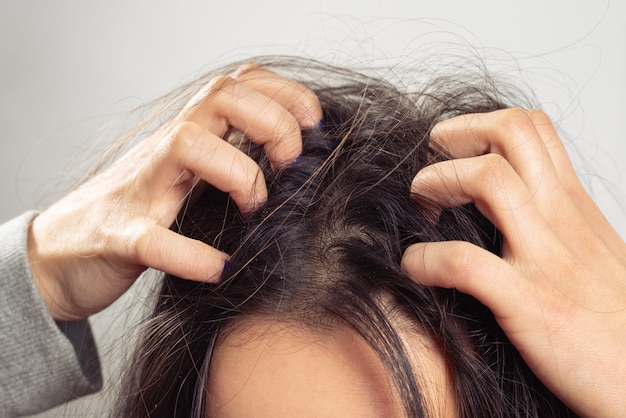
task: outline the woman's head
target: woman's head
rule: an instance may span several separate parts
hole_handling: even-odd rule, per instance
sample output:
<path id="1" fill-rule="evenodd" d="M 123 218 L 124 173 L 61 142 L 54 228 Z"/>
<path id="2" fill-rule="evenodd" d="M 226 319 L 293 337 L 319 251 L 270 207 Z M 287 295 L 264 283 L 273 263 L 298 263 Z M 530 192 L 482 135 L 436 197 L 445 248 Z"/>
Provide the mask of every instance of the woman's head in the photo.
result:
<path id="1" fill-rule="evenodd" d="M 245 139 L 245 132 L 230 131 L 227 139 L 254 158 L 262 168 L 268 185 L 268 202 L 259 210 L 244 217 L 228 197 L 210 186 L 194 193 L 175 226 L 184 235 L 204 241 L 232 256 L 219 285 L 199 284 L 166 276 L 152 320 L 148 322 L 128 378 L 120 411 L 127 415 L 182 416 L 239 416 L 254 412 L 270 415 L 314 416 L 346 407 L 345 414 L 379 416 L 440 416 L 445 413 L 473 416 L 566 415 L 568 410 L 537 381 L 497 325 L 489 311 L 473 299 L 454 291 L 418 286 L 399 271 L 403 251 L 415 242 L 463 239 L 498 253 L 500 234 L 471 207 L 442 210 L 409 194 L 412 178 L 421 168 L 447 156 L 428 139 L 431 128 L 440 120 L 460 114 L 491 111 L 509 106 L 489 80 L 447 75 L 406 92 L 379 78 L 316 63 L 284 60 L 271 67 L 277 71 L 288 70 L 317 93 L 324 113 L 324 126 L 303 132 L 303 153 L 294 165 L 274 171 L 260 148 Z"/>
<path id="2" fill-rule="evenodd" d="M 401 399 L 388 370 L 368 342 L 351 327 L 341 324 L 321 330 L 304 327 L 295 322 L 287 323 L 276 320 L 251 318 L 243 320 L 222 336 L 212 355 L 207 393 L 207 417 L 292 417 L 348 416 L 361 417 L 405 417 L 406 413 Z M 423 399 L 427 402 L 426 409 L 439 417 L 454 417 L 455 405 L 451 377 L 440 349 L 429 337 L 406 326 L 400 329 L 400 338 L 405 345 L 408 359 L 417 373 L 415 378 L 419 381 Z"/>

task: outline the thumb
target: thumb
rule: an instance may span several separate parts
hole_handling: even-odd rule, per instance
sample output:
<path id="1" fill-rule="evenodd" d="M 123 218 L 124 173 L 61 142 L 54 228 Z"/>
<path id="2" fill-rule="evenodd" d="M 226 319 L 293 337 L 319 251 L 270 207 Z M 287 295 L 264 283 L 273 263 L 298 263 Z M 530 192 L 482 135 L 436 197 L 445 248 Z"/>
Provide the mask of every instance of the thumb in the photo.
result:
<path id="1" fill-rule="evenodd" d="M 471 243 L 460 241 L 449 241 L 447 242 L 434 242 L 414 244 L 405 251 L 401 263 L 402 272 L 416 282 L 426 286 L 434 286 L 446 288 L 454 288 L 472 296 L 491 309 L 494 314 L 501 319 L 510 317 L 523 312 L 521 293 L 524 281 L 513 267 L 496 255 Z"/>

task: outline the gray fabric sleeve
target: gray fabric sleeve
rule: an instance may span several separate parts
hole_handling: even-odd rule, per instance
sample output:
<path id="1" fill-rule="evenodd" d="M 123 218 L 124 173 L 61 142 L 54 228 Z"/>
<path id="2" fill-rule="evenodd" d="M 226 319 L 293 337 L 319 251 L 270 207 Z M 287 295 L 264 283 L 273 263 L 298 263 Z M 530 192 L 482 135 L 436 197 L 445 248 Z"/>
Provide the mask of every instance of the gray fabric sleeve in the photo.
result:
<path id="1" fill-rule="evenodd" d="M 97 350 L 88 320 L 60 323 L 53 320 L 42 301 L 33 281 L 26 254 L 27 234 L 29 225 L 36 213 L 30 212 L 0 226 L 0 333 L 2 341 L 0 345 L 0 417 L 10 417 L 32 414 L 99 390 L 103 386 Z"/>

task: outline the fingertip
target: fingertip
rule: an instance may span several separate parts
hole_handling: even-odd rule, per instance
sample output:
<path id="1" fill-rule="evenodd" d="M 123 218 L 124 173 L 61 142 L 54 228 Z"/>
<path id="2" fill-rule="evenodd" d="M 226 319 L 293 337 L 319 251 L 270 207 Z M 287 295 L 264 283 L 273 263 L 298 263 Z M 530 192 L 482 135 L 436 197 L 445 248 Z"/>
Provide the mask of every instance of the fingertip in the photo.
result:
<path id="1" fill-rule="evenodd" d="M 247 196 L 248 196 L 245 200 L 241 198 L 236 199 L 233 192 L 231 195 L 235 201 L 242 215 L 246 216 L 259 209 L 266 203 L 268 196 L 267 188 L 265 184 L 264 177 L 261 180 L 257 182 L 252 190 L 248 192 Z"/>
<path id="2" fill-rule="evenodd" d="M 263 205 L 267 201 L 268 193 L 264 175 L 260 167 L 253 161 L 246 156 L 245 160 L 247 163 L 230 170 L 230 184 L 223 188 L 222 191 L 228 192 L 242 214 L 246 215 L 254 211 Z"/>
<path id="3" fill-rule="evenodd" d="M 426 243 L 418 243 L 410 246 L 406 249 L 401 260 L 401 271 L 410 278 L 415 281 L 419 275 L 416 275 L 416 272 L 423 269 L 423 260 Z"/>
<path id="4" fill-rule="evenodd" d="M 298 120 L 302 130 L 316 130 L 323 129 L 326 125 L 326 123 L 322 117 L 322 113 L 321 108 L 319 111 L 312 114 L 308 114 L 304 117 L 300 117 Z"/>
<path id="5" fill-rule="evenodd" d="M 325 124 L 323 119 L 322 110 L 316 96 L 315 98 L 315 104 L 307 108 L 300 114 L 296 115 L 298 121 L 300 126 L 303 130 L 308 129 L 322 128 Z"/>
<path id="6" fill-rule="evenodd" d="M 228 270 L 229 258 L 228 254 L 227 254 L 218 250 L 219 254 L 215 259 L 215 262 L 210 266 L 207 272 L 208 274 L 203 281 L 210 283 L 220 283 L 226 275 Z"/>
<path id="7" fill-rule="evenodd" d="M 274 171 L 286 168 L 292 165 L 298 158 L 301 154 L 303 149 L 302 140 L 302 132 L 299 126 L 290 126 L 284 129 L 284 131 L 276 135 L 276 139 L 270 142 L 265 145 L 265 151 L 270 162 L 271 168 Z"/>
<path id="8" fill-rule="evenodd" d="M 201 247 L 202 255 L 197 257 L 194 263 L 189 266 L 190 268 L 188 274 L 179 275 L 179 277 L 189 280 L 204 283 L 219 283 L 222 279 L 225 266 L 229 259 L 229 255 L 206 244 L 197 241 Z"/>
<path id="9" fill-rule="evenodd" d="M 436 164 L 421 169 L 414 177 L 411 183 L 411 193 L 417 196 L 425 195 L 428 190 L 432 187 L 431 183 L 433 182 L 431 180 L 433 168 Z"/>
<path id="10" fill-rule="evenodd" d="M 230 258 L 227 254 L 201 241 L 185 236 L 166 228 L 154 224 L 145 228 L 141 228 L 138 232 L 132 233 L 138 237 L 128 240 L 134 243 L 135 263 L 152 268 L 188 280 L 200 282 L 216 282 L 220 280 L 225 262 Z"/>
<path id="11" fill-rule="evenodd" d="M 410 257 L 419 252 L 422 252 L 425 245 L 428 245 L 425 243 L 416 243 L 411 245 L 404 251 L 403 260 L 407 257 Z"/>
<path id="12" fill-rule="evenodd" d="M 438 122 L 434 124 L 431 129 L 429 136 L 431 141 L 438 145 L 442 145 L 440 142 L 445 134 L 446 127 L 450 125 L 454 118 L 450 119 L 445 119 Z"/>
<path id="13" fill-rule="evenodd" d="M 442 242 L 426 242 L 414 244 L 407 248 L 401 262 L 401 270 L 411 279 L 425 286 L 436 286 L 448 288 L 454 287 L 467 292 L 468 278 L 475 276 L 480 276 L 482 255 L 485 251 L 468 242 L 462 241 L 444 241 Z"/>
<path id="14" fill-rule="evenodd" d="M 276 172 L 277 171 L 286 169 L 290 167 L 298 165 L 301 161 L 301 155 L 299 154 L 293 158 L 289 157 L 284 159 L 278 160 L 270 160 L 270 164 L 272 171 Z"/>
<path id="15" fill-rule="evenodd" d="M 294 116 L 300 126 L 304 129 L 313 128 L 317 126 L 322 117 L 322 108 L 318 97 L 316 93 L 304 84 L 295 80 L 283 77 L 257 64 L 247 65 L 241 71 L 237 71 L 235 77 L 245 82 L 249 87 L 262 93 L 279 104 L 286 109 Z"/>
<path id="16" fill-rule="evenodd" d="M 303 148 L 303 137 L 305 137 L 317 140 L 318 139 L 323 139 L 325 134 L 323 130 L 325 123 L 323 119 L 320 119 L 314 127 L 307 128 L 303 128 L 301 132 L 300 140 L 301 146 L 300 151 L 302 152 Z M 295 166 L 299 165 L 302 161 L 302 153 L 301 153 L 291 162 L 290 166 Z"/>
<path id="17" fill-rule="evenodd" d="M 410 190 L 413 195 L 419 195 L 420 190 L 423 188 L 424 182 L 424 177 L 422 173 L 423 171 L 424 170 L 420 170 L 414 177 L 411 183 L 411 187 Z"/>
<path id="18" fill-rule="evenodd" d="M 180 277 L 182 278 L 198 282 L 217 283 L 221 281 L 225 263 L 229 260 L 229 255 L 205 244 L 201 244 L 203 255 L 199 256 L 200 260 L 196 259 L 195 263 L 190 265 L 190 269 L 189 273 Z"/>
<path id="19" fill-rule="evenodd" d="M 437 142 L 436 140 L 438 137 L 441 130 L 441 126 L 444 121 L 439 121 L 441 122 L 438 122 L 432 126 L 429 133 L 429 137 L 431 141 Z"/>
<path id="20" fill-rule="evenodd" d="M 221 276 L 222 280 L 224 278 L 230 273 L 229 268 L 229 259 L 226 259 L 226 260 L 223 265 Z"/>
<path id="21" fill-rule="evenodd" d="M 323 113 L 319 99 L 315 93 L 309 89 L 303 86 L 304 90 L 301 91 L 301 95 L 299 98 L 299 105 L 292 108 L 291 110 L 295 115 L 302 129 L 307 129 L 318 128 L 323 126 Z M 319 125 L 321 121 L 322 125 Z"/>

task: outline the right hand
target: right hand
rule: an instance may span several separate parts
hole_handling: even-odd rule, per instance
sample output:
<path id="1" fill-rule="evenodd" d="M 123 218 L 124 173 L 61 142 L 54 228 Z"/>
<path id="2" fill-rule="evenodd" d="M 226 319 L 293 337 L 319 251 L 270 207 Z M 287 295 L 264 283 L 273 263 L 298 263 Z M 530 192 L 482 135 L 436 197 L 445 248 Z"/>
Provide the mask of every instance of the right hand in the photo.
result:
<path id="1" fill-rule="evenodd" d="M 322 117 L 320 105 L 314 93 L 301 84 L 277 75 L 261 67 L 249 65 L 230 76 L 217 77 L 204 87 L 175 118 L 131 150 L 107 169 L 61 199 L 35 218 L 29 232 L 28 255 L 36 284 L 46 305 L 54 318 L 62 321 L 79 320 L 108 306 L 130 287 L 137 277 L 148 267 L 195 281 L 218 281 L 227 255 L 201 242 L 187 238 L 169 229 L 197 180 L 201 179 L 230 194 L 242 212 L 254 210 L 267 199 L 267 191 L 263 175 L 254 161 L 222 138 L 232 126 L 253 141 L 263 145 L 273 167 L 291 164 L 302 151 L 301 129 L 316 126 Z"/>

